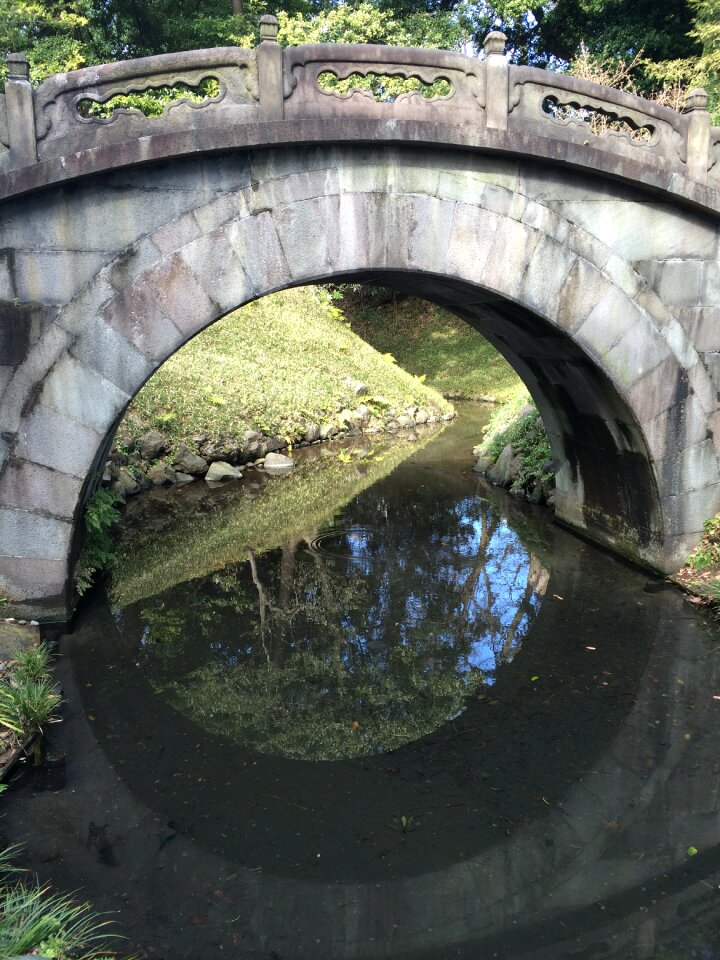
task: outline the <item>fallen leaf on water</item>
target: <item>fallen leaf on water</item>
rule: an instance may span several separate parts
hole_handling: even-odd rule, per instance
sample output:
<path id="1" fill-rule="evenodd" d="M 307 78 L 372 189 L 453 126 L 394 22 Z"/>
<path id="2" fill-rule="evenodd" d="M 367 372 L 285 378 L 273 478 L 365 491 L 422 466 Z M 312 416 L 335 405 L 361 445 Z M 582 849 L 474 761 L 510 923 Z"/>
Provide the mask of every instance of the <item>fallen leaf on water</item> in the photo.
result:
<path id="1" fill-rule="evenodd" d="M 352 722 L 351 728 L 352 730 L 356 730 L 360 729 L 360 722 L 356 720 Z"/>
<path id="2" fill-rule="evenodd" d="M 601 823 L 604 829 L 615 831 L 617 831 L 619 828 L 617 821 L 612 820 L 610 821 L 606 820 L 602 820 Z"/>
<path id="3" fill-rule="evenodd" d="M 565 599 L 561 596 L 557 594 L 553 594 L 553 599 L 561 600 L 561 601 Z"/>
<path id="4" fill-rule="evenodd" d="M 687 852 L 688 856 L 692 857 L 696 855 L 697 855 L 698 851 L 696 847 L 692 846 L 688 847 Z"/>
<path id="5" fill-rule="evenodd" d="M 535 675 L 530 678 L 531 680 L 531 682 L 535 682 L 540 679 L 538 675 Z"/>

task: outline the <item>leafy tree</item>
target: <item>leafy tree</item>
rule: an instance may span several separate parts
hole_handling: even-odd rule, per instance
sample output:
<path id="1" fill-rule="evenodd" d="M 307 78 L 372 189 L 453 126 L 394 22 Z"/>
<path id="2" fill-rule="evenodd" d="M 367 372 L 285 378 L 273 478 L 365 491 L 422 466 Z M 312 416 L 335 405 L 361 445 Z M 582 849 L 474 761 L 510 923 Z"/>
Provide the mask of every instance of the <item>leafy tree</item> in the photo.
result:
<path id="1" fill-rule="evenodd" d="M 51 0 L 44 2 L 24 2 L 20 0 L 0 0 L 0 52 L 3 61 L 0 65 L 0 80 L 4 80 L 5 71 L 4 56 L 10 52 L 24 52 L 30 61 L 31 77 L 35 80 L 40 80 L 51 74 L 79 68 L 102 57 L 102 44 L 98 44 L 91 25 L 93 16 L 92 0 L 70 0 L 66 2 Z"/>

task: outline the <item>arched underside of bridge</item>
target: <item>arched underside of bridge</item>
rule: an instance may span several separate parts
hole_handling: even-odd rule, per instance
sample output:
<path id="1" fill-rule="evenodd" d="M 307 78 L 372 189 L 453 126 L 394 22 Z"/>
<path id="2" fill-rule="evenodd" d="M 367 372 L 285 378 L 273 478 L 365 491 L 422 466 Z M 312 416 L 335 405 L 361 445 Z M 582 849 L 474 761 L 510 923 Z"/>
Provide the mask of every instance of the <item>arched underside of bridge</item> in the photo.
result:
<path id="1" fill-rule="evenodd" d="M 708 419 L 718 403 L 706 370 L 685 332 L 641 275 L 594 231 L 561 215 L 545 198 L 564 188 L 565 174 L 535 170 L 524 191 L 516 163 L 443 150 L 339 146 L 295 147 L 171 162 L 96 177 L 5 204 L 3 222 L 16 250 L 16 275 L 24 271 L 24 303 L 16 304 L 15 323 L 38 327 L 1 398 L 2 436 L 0 590 L 37 617 L 64 617 L 71 606 L 71 573 L 84 497 L 125 407 L 153 371 L 192 336 L 234 308 L 284 287 L 344 278 L 381 282 L 447 306 L 482 332 L 508 358 L 533 393 L 547 427 L 557 467 L 556 511 L 559 519 L 621 553 L 662 571 L 678 566 L 707 517 L 720 505 L 718 467 Z"/>

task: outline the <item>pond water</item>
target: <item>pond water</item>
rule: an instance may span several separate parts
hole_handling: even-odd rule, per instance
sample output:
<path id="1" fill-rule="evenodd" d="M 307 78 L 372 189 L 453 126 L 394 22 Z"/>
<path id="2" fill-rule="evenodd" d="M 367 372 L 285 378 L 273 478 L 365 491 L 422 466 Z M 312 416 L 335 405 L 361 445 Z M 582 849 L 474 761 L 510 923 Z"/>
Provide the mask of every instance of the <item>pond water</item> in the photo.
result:
<path id="1" fill-rule="evenodd" d="M 52 731 L 53 750 L 65 756 L 65 776 L 21 775 L 3 800 L 0 832 L 25 846 L 24 861 L 62 890 L 82 890 L 97 909 L 112 911 L 126 940 L 117 950 L 162 959 L 395 960 L 720 958 L 720 632 L 671 587 L 612 558 L 552 524 L 547 511 L 517 502 L 471 472 L 484 412 L 470 406 L 445 430 L 426 431 L 413 445 L 400 438 L 370 447 L 366 439 L 307 448 L 290 477 L 269 479 L 259 473 L 212 491 L 203 483 L 136 499 L 129 511 L 122 567 L 110 589 L 86 597 L 73 634 L 63 638 L 59 671 L 67 700 L 64 723 Z"/>

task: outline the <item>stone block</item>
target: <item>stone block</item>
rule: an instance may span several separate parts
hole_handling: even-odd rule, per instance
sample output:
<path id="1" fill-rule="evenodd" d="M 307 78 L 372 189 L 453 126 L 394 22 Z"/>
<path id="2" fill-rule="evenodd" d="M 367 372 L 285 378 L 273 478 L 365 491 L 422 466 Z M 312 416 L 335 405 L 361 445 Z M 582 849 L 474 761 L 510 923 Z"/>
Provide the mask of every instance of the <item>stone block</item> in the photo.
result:
<path id="1" fill-rule="evenodd" d="M 266 211 L 228 225 L 227 236 L 239 256 L 253 296 L 261 296 L 290 285 L 293 276 L 287 262 L 278 237 L 273 215 Z"/>
<path id="2" fill-rule="evenodd" d="M 704 263 L 703 287 L 701 301 L 704 304 L 720 305 L 720 262 L 714 259 L 710 259 Z M 697 257 L 698 253 L 696 250 L 695 254 Z"/>
<path id="3" fill-rule="evenodd" d="M 101 317 L 94 317 L 76 342 L 72 345 L 71 354 L 85 366 L 96 371 L 105 380 L 115 385 L 119 391 L 132 397 L 150 375 L 155 366 L 119 333 L 105 322 Z"/>
<path id="4" fill-rule="evenodd" d="M 13 276 L 14 268 L 14 250 L 5 249 L 0 251 L 0 302 L 5 301 L 11 304 L 17 297 Z"/>
<path id="5" fill-rule="evenodd" d="M 35 464 L 11 459 L 0 479 L 0 503 L 9 508 L 26 509 L 49 514 L 69 520 L 74 516 L 82 489 L 83 481 L 78 477 L 73 476 Z"/>
<path id="6" fill-rule="evenodd" d="M 528 203 L 527 198 L 518 192 L 510 191 L 503 187 L 495 184 L 487 184 L 482 196 L 482 204 L 483 208 L 502 216 L 517 220 L 522 220 Z M 473 198 L 466 198 L 465 202 L 471 201 Z"/>
<path id="7" fill-rule="evenodd" d="M 163 225 L 151 234 L 151 240 L 162 256 L 175 251 L 203 234 L 203 230 L 196 218 L 195 211 L 180 216 Z"/>
<path id="8" fill-rule="evenodd" d="M 647 444 L 650 455 L 653 460 L 661 460 L 680 450 L 700 442 L 706 438 L 708 429 L 713 429 L 695 395 L 691 395 L 682 401 L 673 405 L 648 422 L 640 425 Z M 716 452 L 720 451 L 720 435 L 718 439 L 719 446 Z M 720 419 L 717 426 L 720 428 Z"/>
<path id="9" fill-rule="evenodd" d="M 603 301 L 610 296 L 612 288 L 610 283 L 601 271 L 584 259 L 576 258 L 567 277 L 564 285 L 558 295 L 556 308 L 553 319 L 560 328 L 571 335 Z"/>
<path id="10" fill-rule="evenodd" d="M 187 304 L 187 321 L 199 317 L 208 318 L 208 309 L 212 320 L 246 302 L 252 298 L 253 291 L 244 272 L 242 262 L 235 248 L 229 241 L 222 230 L 213 234 L 200 238 L 185 246 L 175 255 L 186 264 L 193 277 L 200 283 L 211 305 L 209 308 L 203 301 L 201 312 L 193 310 L 188 298 L 181 288 L 178 299 L 178 306 L 182 309 L 182 304 Z M 179 319 L 175 325 L 181 324 Z"/>
<path id="11" fill-rule="evenodd" d="M 686 370 L 687 379 L 691 389 L 696 396 L 703 409 L 708 413 L 715 411 L 718 407 L 718 393 L 715 389 L 709 374 L 703 362 L 699 359 L 694 365 Z"/>
<path id="12" fill-rule="evenodd" d="M 528 226 L 561 242 L 569 235 L 571 228 L 569 222 L 552 209 L 536 201 L 531 200 L 527 204 L 521 219 Z"/>
<path id="13" fill-rule="evenodd" d="M 475 283 L 483 283 L 484 269 L 502 221 L 497 215 L 476 208 L 466 203 L 457 203 L 447 257 L 447 268 L 454 276 Z"/>
<path id="14" fill-rule="evenodd" d="M 720 351 L 720 305 L 716 306 L 694 306 L 679 308 L 675 311 L 675 316 L 700 354 L 708 351 Z"/>
<path id="15" fill-rule="evenodd" d="M 41 253 L 37 250 L 29 251 L 19 250 L 15 257 L 15 286 L 16 294 L 20 299 L 37 303 L 66 304 L 100 270 L 107 260 L 107 254 L 57 250 L 51 252 Z"/>
<path id="16" fill-rule="evenodd" d="M 682 538 L 692 535 L 690 539 L 696 542 L 703 530 L 704 521 L 715 515 L 720 509 L 720 483 L 677 495 L 672 495 L 663 498 L 663 508 L 666 536 L 671 539 L 676 538 Z"/>
<path id="17" fill-rule="evenodd" d="M 59 560 L 67 557 L 73 528 L 69 521 L 58 517 L 42 516 L 19 509 L 0 507 L 0 540 L 3 546 L 3 554 L 26 559 L 35 558 L 47 560 Z"/>
<path id="18" fill-rule="evenodd" d="M 58 362 L 45 379 L 40 399 L 43 404 L 68 418 L 84 425 L 103 435 L 120 415 L 132 396 L 125 392 L 74 357 L 66 354 Z"/>
<path id="19" fill-rule="evenodd" d="M 647 372 L 656 367 L 672 355 L 669 347 L 655 327 L 649 324 L 645 318 L 641 316 L 606 353 L 603 360 L 605 370 L 619 387 L 627 389 Z"/>
<path id="20" fill-rule="evenodd" d="M 0 619 L 0 661 L 5 661 L 14 657 L 18 652 L 29 650 L 39 645 L 40 641 L 40 626 L 36 623 L 20 623 L 15 620 Z"/>
<path id="21" fill-rule="evenodd" d="M 610 280 L 626 294 L 631 299 L 636 299 L 645 287 L 642 276 L 627 261 L 612 252 L 604 265 L 603 270 Z"/>
<path id="22" fill-rule="evenodd" d="M 681 306 L 693 306 L 701 302 L 703 274 L 703 262 L 699 260 L 668 260 L 660 262 L 652 283 L 661 300 L 670 307 Z"/>
<path id="23" fill-rule="evenodd" d="M 62 596 L 65 591 L 68 563 L 66 558 L 53 559 L 25 558 L 1 554 L 0 559 L 0 592 L 17 601 L 52 598 Z"/>
<path id="24" fill-rule="evenodd" d="M 165 361 L 187 338 L 164 312 L 160 304 L 160 284 L 163 278 L 158 270 L 152 270 L 137 281 L 122 290 L 102 311 L 99 318 L 133 345 L 137 351 L 154 365 Z M 166 291 L 165 298 L 173 297 L 176 291 Z"/>
<path id="25" fill-rule="evenodd" d="M 641 313 L 621 290 L 613 285 L 591 311 L 585 320 L 575 332 L 575 339 L 596 358 L 601 358 L 638 324 L 640 333 L 644 325 Z M 637 371 L 630 381 L 636 377 Z M 640 357 L 635 357 L 637 363 Z M 628 382 L 625 377 L 622 382 Z"/>
<path id="26" fill-rule="evenodd" d="M 395 197 L 389 202 L 386 262 L 388 267 L 395 267 L 400 270 L 417 269 L 427 273 L 444 274 L 449 239 L 451 235 L 456 204 L 425 196 Z"/>
<path id="27" fill-rule="evenodd" d="M 684 492 L 691 492 L 720 484 L 720 473 L 718 466 L 717 457 L 712 439 L 708 438 L 682 450 L 671 450 L 665 459 L 657 463 L 656 471 L 660 479 L 660 489 L 668 493 L 679 495 Z"/>
<path id="28" fill-rule="evenodd" d="M 518 284 L 532 257 L 540 237 L 537 231 L 520 222 L 506 219 L 500 221 L 493 237 L 491 249 L 482 269 L 482 274 L 476 277 L 476 282 L 489 289 L 514 299 Z"/>
<path id="29" fill-rule="evenodd" d="M 625 397 L 637 421 L 641 423 L 649 422 L 685 398 L 688 384 L 687 373 L 679 368 L 674 357 L 669 357 L 636 381 L 625 393 Z"/>
<path id="30" fill-rule="evenodd" d="M 30 461 L 82 479 L 86 478 L 105 435 L 83 426 L 38 403 L 24 422 L 16 444 L 15 455 L 18 459 Z"/>
<path id="31" fill-rule="evenodd" d="M 346 225 L 339 219 L 339 197 L 301 201 L 278 209 L 274 212 L 274 222 L 278 232 L 279 243 L 293 279 L 297 280 L 328 275 L 332 270 L 330 246 L 336 243 L 338 234 L 344 231 Z"/>
<path id="32" fill-rule="evenodd" d="M 108 277 L 109 269 L 106 267 L 69 303 L 60 310 L 56 322 L 63 329 L 75 336 L 81 335 L 86 328 L 91 324 L 102 310 L 117 294 L 117 290 L 110 282 Z"/>
<path id="33" fill-rule="evenodd" d="M 535 310 L 541 315 L 555 320 L 558 306 L 572 268 L 577 260 L 576 256 L 553 239 L 541 234 L 531 260 L 527 267 L 519 287 L 518 299 L 524 304 Z"/>
<path id="34" fill-rule="evenodd" d="M 229 222 L 248 215 L 250 211 L 244 191 L 221 196 L 216 199 L 197 208 L 193 212 L 193 218 L 199 228 L 199 236 L 208 236 Z M 176 244 L 174 250 L 182 244 Z"/>
<path id="35" fill-rule="evenodd" d="M 713 255 L 716 231 L 704 220 L 669 203 L 643 201 L 639 198 L 627 199 L 605 198 L 601 196 L 562 203 L 562 212 L 569 219 L 597 237 L 620 257 L 630 262 L 675 257 L 705 257 Z"/>
<path id="36" fill-rule="evenodd" d="M 48 371 L 65 351 L 70 340 L 68 334 L 53 323 L 30 351 L 22 364 L 15 372 L 6 389 L 3 399 L 3 430 L 12 432 L 19 429 L 21 416 L 32 395 L 36 393 Z"/>
<path id="37" fill-rule="evenodd" d="M 116 290 L 120 290 L 152 266 L 161 256 L 160 252 L 151 239 L 143 237 L 120 253 L 115 259 L 110 262 L 104 272 L 105 276 Z"/>

